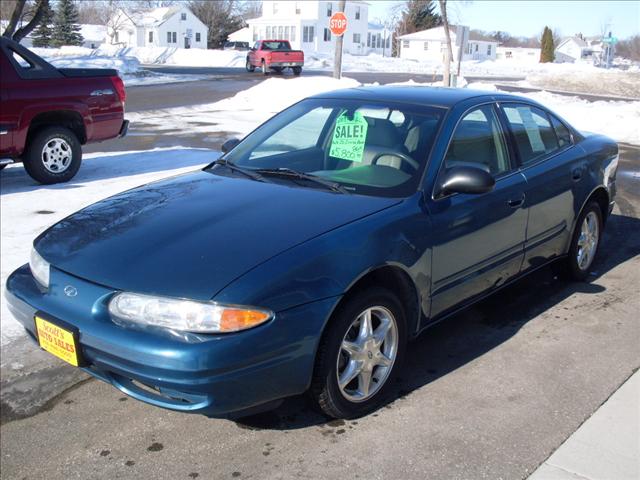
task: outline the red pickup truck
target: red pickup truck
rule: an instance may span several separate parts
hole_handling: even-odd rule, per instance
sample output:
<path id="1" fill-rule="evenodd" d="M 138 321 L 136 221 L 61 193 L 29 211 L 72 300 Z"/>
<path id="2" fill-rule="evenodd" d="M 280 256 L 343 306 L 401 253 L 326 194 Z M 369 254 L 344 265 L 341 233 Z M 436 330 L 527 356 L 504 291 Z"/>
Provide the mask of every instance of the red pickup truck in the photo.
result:
<path id="1" fill-rule="evenodd" d="M 289 41 L 285 40 L 258 40 L 254 45 L 249 52 L 246 59 L 246 69 L 250 72 L 254 72 L 256 67 L 260 67 L 264 75 L 268 74 L 270 69 L 280 73 L 286 68 L 291 68 L 296 77 L 301 74 L 304 63 L 304 52 L 300 50 L 292 50 Z"/>
<path id="2" fill-rule="evenodd" d="M 124 108 L 126 96 L 124 85 L 116 70 L 108 69 L 57 69 L 32 52 L 13 41 L 0 37 L 0 169 L 12 162 L 22 162 L 28 174 L 39 183 L 48 184 L 68 181 L 76 174 L 81 164 L 82 152 L 81 145 L 126 135 L 128 121 L 124 119 Z"/>

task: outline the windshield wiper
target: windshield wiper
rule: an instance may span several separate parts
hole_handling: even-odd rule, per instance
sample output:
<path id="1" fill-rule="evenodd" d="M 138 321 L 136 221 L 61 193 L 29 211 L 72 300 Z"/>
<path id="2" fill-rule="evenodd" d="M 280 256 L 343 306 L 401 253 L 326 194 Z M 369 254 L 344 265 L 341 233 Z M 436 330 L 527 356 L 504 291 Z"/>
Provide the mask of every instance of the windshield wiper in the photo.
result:
<path id="1" fill-rule="evenodd" d="M 219 159 L 212 163 L 215 165 L 220 165 L 225 166 L 231 170 L 237 172 L 241 173 L 250 178 L 254 180 L 264 182 L 264 178 L 258 173 L 252 169 L 249 169 L 241 167 L 224 159 Z"/>
<path id="2" fill-rule="evenodd" d="M 344 187 L 337 183 L 326 180 L 312 174 L 302 172 L 285 167 L 278 167 L 280 168 L 268 169 L 259 169 L 257 170 L 261 175 L 270 176 L 286 177 L 309 181 L 325 187 L 335 192 L 342 193 L 349 193 Z"/>

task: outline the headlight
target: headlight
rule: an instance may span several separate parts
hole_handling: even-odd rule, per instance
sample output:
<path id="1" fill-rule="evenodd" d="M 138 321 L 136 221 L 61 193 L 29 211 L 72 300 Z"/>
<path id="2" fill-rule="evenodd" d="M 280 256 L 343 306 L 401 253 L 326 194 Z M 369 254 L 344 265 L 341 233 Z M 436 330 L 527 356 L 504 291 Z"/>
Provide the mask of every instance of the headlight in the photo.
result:
<path id="1" fill-rule="evenodd" d="M 225 333 L 248 329 L 261 324 L 271 319 L 274 315 L 271 311 L 246 307 L 225 305 L 214 302 L 204 302 L 123 292 L 115 295 L 109 302 L 109 311 L 112 316 L 118 319 L 131 321 L 140 324 L 162 327 L 176 330 L 200 333 Z"/>
<path id="2" fill-rule="evenodd" d="M 46 288 L 50 287 L 49 286 L 50 270 L 50 264 L 43 259 L 38 253 L 34 247 L 32 247 L 30 257 L 29 265 L 32 273 L 37 282 Z"/>

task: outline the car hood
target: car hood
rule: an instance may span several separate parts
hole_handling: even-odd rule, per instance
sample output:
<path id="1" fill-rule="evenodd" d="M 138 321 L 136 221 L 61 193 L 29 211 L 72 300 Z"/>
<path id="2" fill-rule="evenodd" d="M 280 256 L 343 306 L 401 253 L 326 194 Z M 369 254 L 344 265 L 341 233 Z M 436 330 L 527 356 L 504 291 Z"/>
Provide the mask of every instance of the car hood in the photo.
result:
<path id="1" fill-rule="evenodd" d="M 35 240 L 34 245 L 39 253 L 56 268 L 85 279 L 114 289 L 208 300 L 232 281 L 252 268 L 282 252 L 323 233 L 398 203 L 399 199 L 344 194 L 280 183 L 264 183 L 237 177 L 228 177 L 205 171 L 199 171 L 139 187 L 98 202 L 68 217 L 50 228 Z"/>

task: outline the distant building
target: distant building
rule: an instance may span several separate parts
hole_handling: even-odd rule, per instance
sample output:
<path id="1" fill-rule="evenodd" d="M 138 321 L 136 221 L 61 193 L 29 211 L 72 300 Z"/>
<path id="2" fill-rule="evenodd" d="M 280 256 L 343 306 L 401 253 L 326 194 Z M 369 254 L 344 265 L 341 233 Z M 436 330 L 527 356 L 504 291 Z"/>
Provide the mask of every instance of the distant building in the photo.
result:
<path id="1" fill-rule="evenodd" d="M 496 60 L 512 60 L 517 62 L 538 63 L 540 59 L 541 49 L 539 48 L 517 47 L 510 47 L 498 46 L 496 50 Z"/>
<path id="2" fill-rule="evenodd" d="M 262 17 L 247 20 L 248 28 L 232 33 L 227 39 L 231 41 L 246 41 L 251 44 L 260 39 L 272 39 L 289 40 L 293 49 L 300 49 L 306 52 L 315 52 L 334 53 L 336 37 L 331 34 L 329 27 L 329 19 L 337 10 L 339 1 L 313 0 L 298 1 L 282 0 L 263 0 Z M 391 33 L 377 26 L 370 26 L 368 19 L 368 4 L 360 0 L 349 0 L 344 11 L 348 21 L 347 31 L 344 35 L 343 51 L 352 54 L 366 54 L 372 52 L 382 52 L 387 44 L 390 48 L 390 41 L 378 43 L 378 35 L 382 36 L 386 32 L 388 37 Z"/>
<path id="3" fill-rule="evenodd" d="M 426 60 L 443 61 L 446 53 L 446 34 L 443 26 L 432 28 L 398 37 L 400 56 L 402 58 L 418 60 Z M 496 52 L 498 45 L 498 41 L 490 41 L 478 39 L 472 32 L 468 41 L 463 47 L 462 60 L 492 60 L 496 58 Z M 459 57 L 459 48 L 456 44 L 456 26 L 450 26 L 450 36 L 452 44 L 453 62 Z"/>
<path id="4" fill-rule="evenodd" d="M 107 27 L 108 43 L 131 47 L 141 47 L 148 46 L 186 48 L 207 48 L 208 27 L 197 18 L 185 5 L 175 5 L 177 6 L 158 8 L 133 12 L 122 9 L 118 9 L 109 21 Z"/>
<path id="5" fill-rule="evenodd" d="M 570 63 L 591 57 L 593 52 L 591 46 L 585 39 L 580 36 L 572 36 L 564 39 L 555 47 L 555 62 L 562 63 L 570 62 Z"/>

